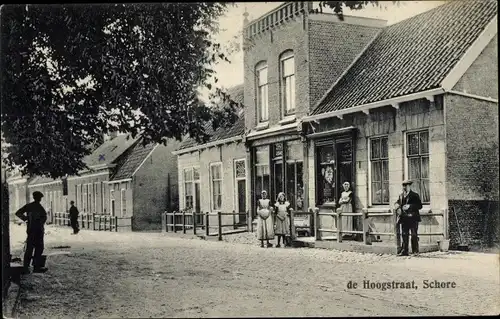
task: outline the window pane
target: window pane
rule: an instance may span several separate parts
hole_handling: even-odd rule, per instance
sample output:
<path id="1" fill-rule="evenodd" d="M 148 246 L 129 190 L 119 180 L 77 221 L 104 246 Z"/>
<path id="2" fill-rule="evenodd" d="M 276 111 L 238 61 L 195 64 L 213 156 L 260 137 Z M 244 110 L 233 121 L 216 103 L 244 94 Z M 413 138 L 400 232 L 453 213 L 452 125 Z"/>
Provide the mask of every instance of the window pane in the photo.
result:
<path id="1" fill-rule="evenodd" d="M 239 160 L 241 161 L 236 161 L 235 164 L 236 178 L 243 178 L 246 176 L 245 165 L 245 161 L 243 160 Z"/>
<path id="2" fill-rule="evenodd" d="M 382 195 L 382 203 L 384 204 L 388 204 L 390 200 L 389 199 L 389 184 L 388 182 L 384 182 L 383 185 L 382 190 L 383 188 Z"/>
<path id="3" fill-rule="evenodd" d="M 258 82 L 259 86 L 263 85 L 267 83 L 267 67 L 259 70 L 258 71 Z"/>
<path id="4" fill-rule="evenodd" d="M 282 62 L 283 72 L 283 77 L 290 76 L 288 75 L 293 75 L 295 70 L 294 58 L 292 57 L 287 59 Z"/>
<path id="5" fill-rule="evenodd" d="M 372 139 L 371 142 L 371 159 L 379 159 L 380 157 L 381 150 L 380 149 L 380 139 Z"/>
<path id="6" fill-rule="evenodd" d="M 382 160 L 382 181 L 388 181 L 389 179 L 389 175 L 388 160 L 384 160 L 383 162 Z"/>
<path id="7" fill-rule="evenodd" d="M 410 158 L 409 161 L 409 178 L 413 180 L 421 179 L 420 178 L 420 158 L 416 157 L 418 158 Z"/>
<path id="8" fill-rule="evenodd" d="M 380 161 L 376 161 L 371 163 L 372 166 L 371 171 L 372 179 L 371 177 L 372 182 L 377 182 L 382 181 L 382 165 Z"/>
<path id="9" fill-rule="evenodd" d="M 185 169 L 184 172 L 184 180 L 187 181 L 191 181 L 193 178 L 192 172 L 193 173 L 192 169 Z"/>
<path id="10" fill-rule="evenodd" d="M 295 184 L 296 177 L 295 170 L 295 163 L 287 163 L 286 168 L 286 179 L 287 177 L 286 186 L 286 197 L 289 202 L 290 202 L 292 207 L 294 206 L 295 200 L 296 195 L 295 190 L 296 185 Z"/>
<path id="11" fill-rule="evenodd" d="M 413 134 L 408 134 L 407 149 L 408 147 L 408 155 L 418 155 L 419 153 L 419 137 L 418 133 L 411 133 Z"/>
<path id="12" fill-rule="evenodd" d="M 423 179 L 421 182 L 421 192 L 419 193 L 421 197 L 422 202 L 425 203 L 429 203 L 430 201 L 429 181 L 428 179 L 427 179 Z"/>
<path id="13" fill-rule="evenodd" d="M 425 132 L 420 132 L 420 154 L 428 154 L 429 152 L 429 135 L 427 131 Z"/>
<path id="14" fill-rule="evenodd" d="M 266 164 L 266 166 L 269 162 L 269 147 L 267 146 L 263 146 L 265 147 L 260 147 L 256 148 L 256 153 L 255 151 L 256 159 L 256 163 L 259 164 Z"/>
<path id="15" fill-rule="evenodd" d="M 384 158 L 388 158 L 388 139 L 387 137 L 383 137 L 382 139 L 381 137 L 381 157 Z"/>
<path id="16" fill-rule="evenodd" d="M 283 155 L 283 144 L 281 143 L 277 143 L 273 145 L 274 153 L 273 151 L 274 155 L 273 157 L 279 157 Z"/>
<path id="17" fill-rule="evenodd" d="M 319 157 L 320 155 L 321 164 L 326 164 L 333 163 L 335 162 L 334 157 L 334 151 L 333 146 L 324 146 L 318 149 Z"/>
<path id="18" fill-rule="evenodd" d="M 304 197 L 303 180 L 303 163 L 301 162 L 296 162 L 296 169 L 297 173 L 296 176 L 297 192 L 295 200 L 295 208 L 298 210 L 302 210 L 304 209 L 303 204 Z"/>
<path id="19" fill-rule="evenodd" d="M 380 182 L 372 182 L 372 203 L 375 204 L 381 204 L 382 202 L 382 188 L 381 190 L 382 183 Z"/>
<path id="20" fill-rule="evenodd" d="M 425 157 L 421 157 L 421 178 L 429 178 L 429 157 L 427 156 Z"/>
<path id="21" fill-rule="evenodd" d="M 260 92 L 259 94 L 260 100 L 260 117 L 261 121 L 267 121 L 268 119 L 268 87 L 269 86 L 265 85 L 259 88 Z"/>
<path id="22" fill-rule="evenodd" d="M 295 98 L 296 100 L 295 91 L 295 76 L 293 75 L 294 76 L 290 76 L 290 111 L 294 111 L 295 109 Z"/>
<path id="23" fill-rule="evenodd" d="M 286 149 L 285 147 L 286 155 L 286 159 L 289 160 L 303 160 L 303 143 L 299 140 L 295 140 L 286 143 Z"/>
<path id="24" fill-rule="evenodd" d="M 193 170 L 194 180 L 198 180 L 200 179 L 199 170 L 198 168 L 194 168 Z"/>
<path id="25" fill-rule="evenodd" d="M 284 101 L 285 109 L 286 111 L 290 110 L 291 106 L 291 85 L 290 78 L 285 78 L 284 81 L 284 91 L 285 89 L 284 96 Z"/>

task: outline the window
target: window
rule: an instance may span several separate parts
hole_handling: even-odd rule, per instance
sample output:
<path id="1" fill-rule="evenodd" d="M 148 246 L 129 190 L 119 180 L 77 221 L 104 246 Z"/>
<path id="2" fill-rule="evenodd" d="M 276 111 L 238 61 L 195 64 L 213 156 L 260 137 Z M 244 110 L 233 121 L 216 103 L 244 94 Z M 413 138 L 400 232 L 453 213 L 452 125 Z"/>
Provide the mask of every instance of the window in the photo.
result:
<path id="1" fill-rule="evenodd" d="M 113 216 L 115 216 L 115 205 L 114 190 L 110 190 L 110 214 Z"/>
<path id="2" fill-rule="evenodd" d="M 407 133 L 406 154 L 407 152 L 407 166 L 408 178 L 413 181 L 412 189 L 420 195 L 422 202 L 426 204 L 430 203 L 429 182 L 429 134 L 427 130 L 423 131 Z"/>
<path id="3" fill-rule="evenodd" d="M 389 191 L 388 150 L 388 137 L 381 137 L 370 139 L 370 160 L 371 198 L 371 204 L 376 205 L 389 204 Z"/>
<path id="4" fill-rule="evenodd" d="M 185 209 L 189 209 L 193 208 L 194 198 L 193 186 L 194 182 L 193 175 L 193 170 L 194 169 L 190 168 L 188 169 L 184 169 L 184 183 L 185 203 Z"/>
<path id="5" fill-rule="evenodd" d="M 122 217 L 126 216 L 127 215 L 126 198 L 126 189 L 121 189 L 121 205 Z"/>
<path id="6" fill-rule="evenodd" d="M 77 207 L 80 207 L 78 202 L 79 200 L 78 201 L 79 197 L 79 192 L 78 185 L 75 185 L 75 196 L 74 200 Z"/>
<path id="7" fill-rule="evenodd" d="M 87 195 L 87 185 L 82 185 L 83 190 L 82 195 L 81 201 L 82 203 L 84 213 L 87 213 Z"/>
<path id="8" fill-rule="evenodd" d="M 212 197 L 212 211 L 220 211 L 222 207 L 222 163 L 217 163 L 212 165 L 211 163 L 210 168 L 211 187 Z"/>
<path id="9" fill-rule="evenodd" d="M 284 112 L 285 116 L 295 113 L 295 66 L 293 53 L 292 51 L 288 51 L 281 55 L 280 61 L 281 81 L 281 97 L 282 105 Z"/>
<path id="10" fill-rule="evenodd" d="M 99 183 L 94 183 L 94 192 L 93 203 L 94 211 L 96 214 L 99 209 L 98 204 L 98 197 L 99 199 L 98 193 L 99 187 Z"/>
<path id="11" fill-rule="evenodd" d="M 265 122 L 269 120 L 268 92 L 268 71 L 266 62 L 262 62 L 257 65 L 256 69 L 257 95 L 256 93 L 257 99 L 258 112 L 259 118 L 259 122 Z"/>
<path id="12" fill-rule="evenodd" d="M 104 203 L 104 185 L 101 181 L 101 213 L 104 213 L 105 212 Z"/>

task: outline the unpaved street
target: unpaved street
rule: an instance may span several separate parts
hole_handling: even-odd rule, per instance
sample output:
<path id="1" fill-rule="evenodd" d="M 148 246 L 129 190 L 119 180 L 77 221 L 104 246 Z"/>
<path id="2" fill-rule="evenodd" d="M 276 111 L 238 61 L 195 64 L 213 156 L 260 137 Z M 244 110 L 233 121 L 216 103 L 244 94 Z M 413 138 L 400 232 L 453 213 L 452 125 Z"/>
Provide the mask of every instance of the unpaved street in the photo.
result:
<path id="1" fill-rule="evenodd" d="M 70 235 L 70 229 L 48 227 L 46 239 L 49 273 L 30 275 L 28 289 L 22 296 L 20 315 L 24 317 L 50 318 L 113 317 L 212 317 L 299 316 L 454 315 L 499 314 L 500 290 L 498 256 L 478 253 L 433 253 L 411 258 L 310 249 L 263 249 L 256 245 L 174 238 L 152 233 L 111 233 L 84 231 L 75 236 Z M 414 281 L 419 289 L 378 290 L 360 289 L 347 289 L 347 283 L 351 280 L 361 284 L 364 279 L 374 282 Z M 456 288 L 440 289 L 423 289 L 422 280 L 434 280 L 456 282 Z M 12 226 L 14 255 L 19 254 L 24 236 L 24 227 Z M 70 248 L 53 248 L 57 246 L 70 246 Z"/>

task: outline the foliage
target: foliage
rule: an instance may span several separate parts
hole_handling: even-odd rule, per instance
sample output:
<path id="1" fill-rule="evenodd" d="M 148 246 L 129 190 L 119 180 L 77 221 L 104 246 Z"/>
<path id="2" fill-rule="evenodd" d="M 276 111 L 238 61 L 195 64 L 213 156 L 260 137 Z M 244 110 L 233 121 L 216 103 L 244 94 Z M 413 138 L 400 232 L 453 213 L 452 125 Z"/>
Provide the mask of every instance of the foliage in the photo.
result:
<path id="1" fill-rule="evenodd" d="M 380 7 L 386 7 L 388 2 L 380 1 L 320 1 L 320 8 L 325 7 L 329 7 L 333 9 L 334 13 L 338 15 L 341 20 L 343 20 L 343 12 L 344 6 L 352 10 L 360 10 L 367 7 L 369 5 Z M 392 1 L 393 4 L 399 4 L 399 1 Z"/>
<path id="2" fill-rule="evenodd" d="M 228 127 L 237 120 L 236 105 L 226 93 L 212 86 L 211 82 L 218 83 L 212 68 L 218 61 L 228 61 L 224 48 L 212 38 L 218 31 L 217 19 L 227 10 L 227 3 L 203 2 L 195 5 L 187 3 L 121 4 L 85 5 L 74 4 L 54 5 L 3 5 L 1 15 L 2 54 L 1 61 L 4 72 L 1 84 L 2 94 L 2 132 L 7 144 L 2 147 L 6 154 L 9 167 L 20 166 L 24 175 L 44 175 L 54 178 L 75 174 L 86 167 L 83 158 L 91 153 L 93 145 L 101 143 L 103 134 L 118 130 L 136 136 L 141 134 L 144 143 L 155 142 L 165 143 L 170 138 L 180 139 L 187 135 L 205 143 L 209 137 L 205 131 L 205 122 L 211 122 L 214 129 L 220 126 Z M 341 17 L 343 5 L 357 10 L 378 1 L 327 1 L 322 4 L 333 8 Z M 205 105 L 198 100 L 198 89 L 203 87 L 210 89 L 212 101 L 223 100 L 215 106 Z"/>
<path id="3" fill-rule="evenodd" d="M 4 71 L 2 82 L 2 100 L 2 131 L 9 146 L 4 149 L 8 152 L 7 163 L 11 166 L 20 165 L 24 174 L 48 175 L 54 178 L 75 173 L 86 167 L 82 159 L 92 151 L 90 145 L 101 143 L 103 134 L 116 130 L 129 133 L 134 137 L 141 133 L 145 142 L 166 142 L 167 138 L 180 139 L 187 134 L 201 141 L 206 141 L 208 137 L 203 127 L 208 120 L 215 126 L 230 125 L 236 120 L 235 103 L 220 103 L 220 108 L 203 105 L 198 99 L 198 87 L 208 86 L 215 75 L 212 66 L 221 59 L 228 60 L 219 45 L 211 37 L 217 30 L 217 19 L 226 10 L 226 5 L 218 3 L 200 3 L 196 6 L 184 3 L 100 5 L 8 5 L 2 7 L 2 63 Z M 230 98 L 220 90 L 212 88 L 212 98 L 219 96 L 226 101 Z"/>

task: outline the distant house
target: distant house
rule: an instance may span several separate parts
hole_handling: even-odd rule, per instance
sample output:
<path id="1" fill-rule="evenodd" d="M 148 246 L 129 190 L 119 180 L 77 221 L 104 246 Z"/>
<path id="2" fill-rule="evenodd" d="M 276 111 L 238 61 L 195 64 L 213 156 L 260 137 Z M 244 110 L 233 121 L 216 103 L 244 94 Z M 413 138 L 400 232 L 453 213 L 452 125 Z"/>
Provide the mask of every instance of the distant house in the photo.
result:
<path id="1" fill-rule="evenodd" d="M 229 128 L 220 127 L 215 132 L 209 123 L 205 129 L 210 136 L 209 143 L 199 144 L 193 139 L 189 138 L 185 140 L 174 154 L 178 156 L 178 165 L 180 209 L 192 209 L 197 212 L 245 212 L 249 209 L 247 204 L 248 200 L 249 178 L 247 173 L 246 150 L 243 141 L 245 130 L 243 113 L 233 126 Z M 229 89 L 228 93 L 233 101 L 243 104 L 243 86 L 239 85 Z M 223 225 L 232 223 L 244 225 L 248 222 L 243 214 L 239 216 L 223 216 Z M 218 219 L 214 215 L 209 224 L 216 225 Z M 204 223 L 203 218 L 199 217 L 198 224 Z"/>
<path id="2" fill-rule="evenodd" d="M 180 145 L 177 141 L 169 140 L 167 146 L 150 144 L 144 147 L 141 138 L 132 139 L 124 135 L 119 135 L 106 141 L 83 160 L 91 170 L 81 171 L 78 176 L 70 176 L 65 179 L 53 179 L 42 177 L 36 177 L 28 183 L 28 187 L 30 194 L 37 189 L 45 194 L 43 202 L 48 212 L 58 212 L 67 211 L 69 207 L 69 202 L 73 200 L 82 214 L 105 214 L 129 219 L 122 228 L 132 230 L 147 230 L 161 227 L 161 212 L 174 207 L 178 201 L 176 179 L 177 181 L 176 158 L 170 153 Z"/>

